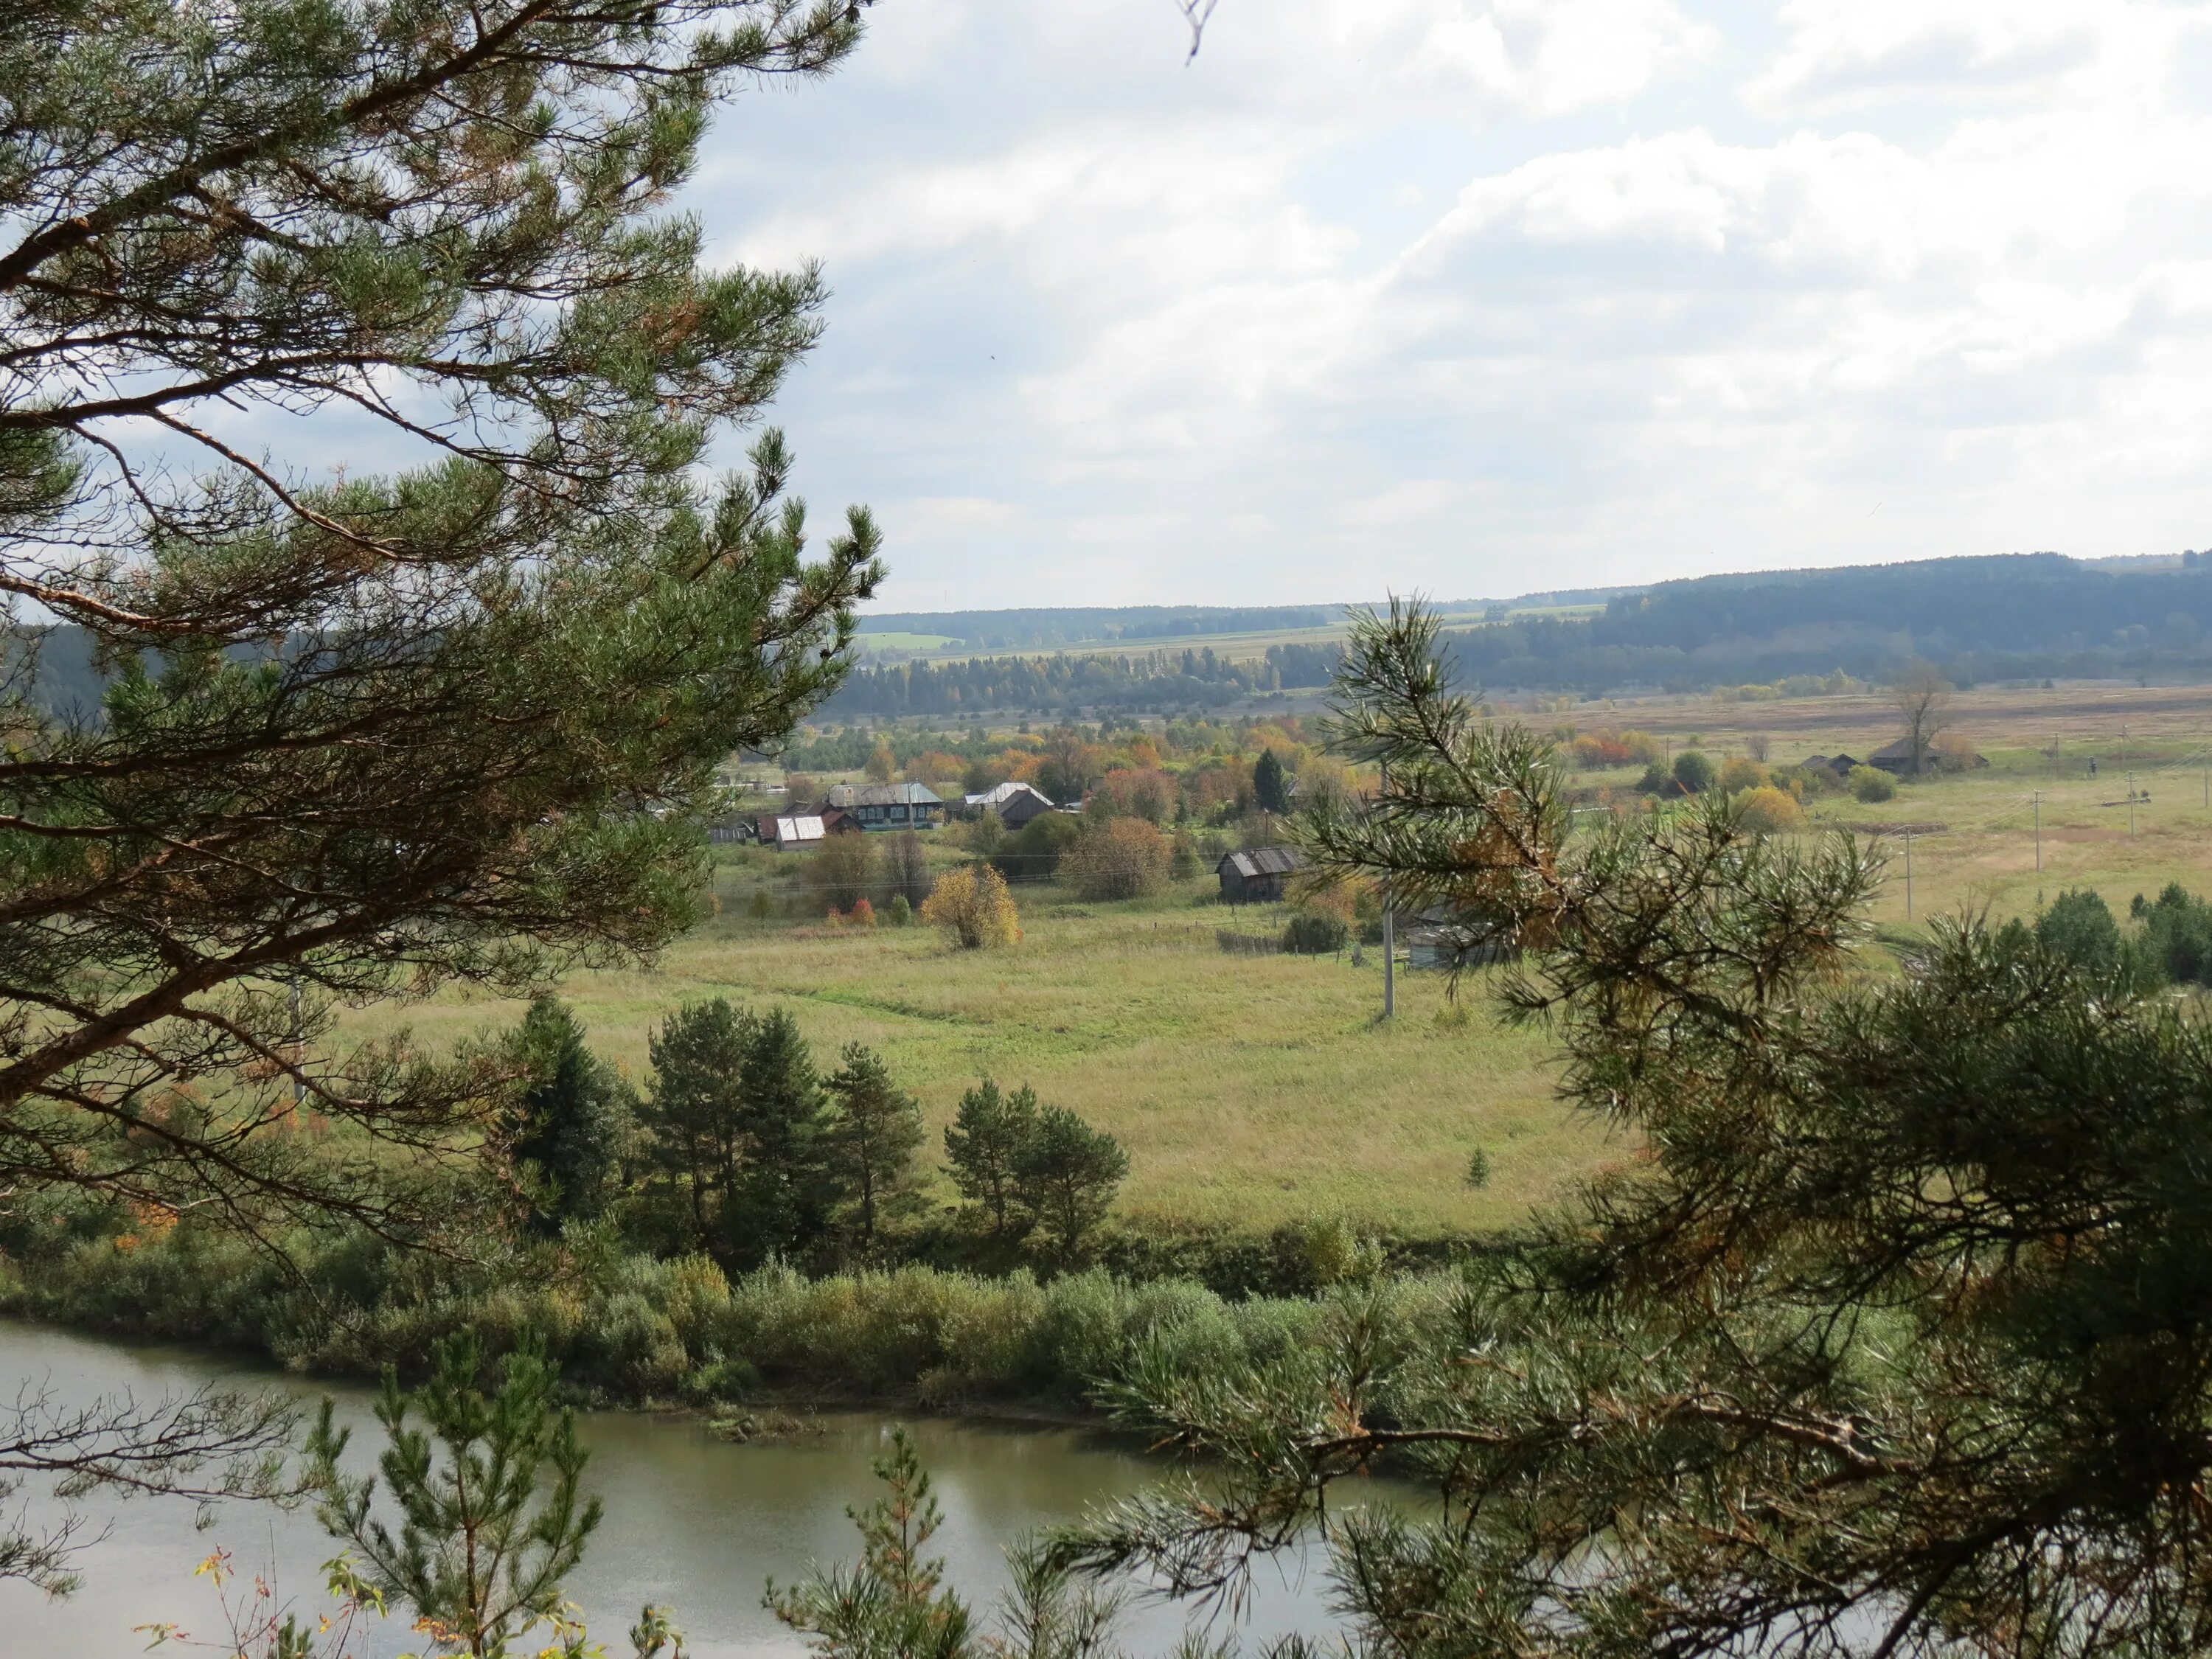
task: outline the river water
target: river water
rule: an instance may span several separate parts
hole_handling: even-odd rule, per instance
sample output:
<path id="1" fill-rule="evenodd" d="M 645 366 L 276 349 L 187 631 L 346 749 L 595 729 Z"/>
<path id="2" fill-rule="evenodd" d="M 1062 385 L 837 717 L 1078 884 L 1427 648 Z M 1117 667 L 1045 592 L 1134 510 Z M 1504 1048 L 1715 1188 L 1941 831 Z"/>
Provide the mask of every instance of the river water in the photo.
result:
<path id="1" fill-rule="evenodd" d="M 643 1602 L 670 1607 L 700 1658 L 801 1652 L 801 1644 L 760 1606 L 764 1580 L 799 1580 L 813 1564 L 856 1559 L 859 1540 L 845 1507 L 871 1503 L 879 1489 L 869 1473 L 893 1419 L 860 1413 L 823 1417 L 822 1433 L 737 1445 L 713 1437 L 693 1419 L 608 1413 L 584 1415 L 579 1431 L 591 1454 L 586 1484 L 604 1499 L 606 1515 L 570 1590 L 612 1654 L 628 1651 L 623 1634 Z M 198 1564 L 220 1547 L 246 1575 L 269 1574 L 278 1595 L 312 1613 L 322 1608 L 320 1564 L 337 1552 L 307 1512 L 232 1502 L 203 1513 L 179 1499 L 139 1498 L 119 1503 L 96 1492 L 76 1507 L 93 1522 L 78 1562 L 83 1585 L 73 1596 L 51 1601 L 17 1582 L 0 1582 L 0 1655 L 122 1659 L 147 1647 L 135 1626 L 173 1622 L 198 1638 L 220 1638 L 225 1620 Z M 1004 1583 L 1002 1549 L 1024 1532 L 1139 1490 L 1164 1468 L 1128 1444 L 1079 1429 L 921 1419 L 908 1420 L 946 1516 L 933 1547 L 978 1610 Z M 365 1468 L 381 1442 L 363 1389 L 305 1382 L 199 1350 L 116 1343 L 51 1328 L 0 1322 L 0 1399 L 47 1384 L 64 1402 L 132 1393 L 141 1400 L 210 1382 L 335 1397 Z M 1249 1613 L 1238 1626 L 1249 1651 L 1278 1633 L 1329 1632 L 1326 1589 L 1310 1560 L 1262 1570 Z M 1140 1598 L 1124 1618 L 1124 1644 L 1132 1652 L 1164 1652 L 1184 1627 L 1186 1609 Z M 402 1620 L 392 1620 L 354 1645 L 363 1656 L 390 1655 L 415 1645 Z M 33 1484 L 16 1496 L 33 1524 L 53 1522 L 69 1507 Z"/>

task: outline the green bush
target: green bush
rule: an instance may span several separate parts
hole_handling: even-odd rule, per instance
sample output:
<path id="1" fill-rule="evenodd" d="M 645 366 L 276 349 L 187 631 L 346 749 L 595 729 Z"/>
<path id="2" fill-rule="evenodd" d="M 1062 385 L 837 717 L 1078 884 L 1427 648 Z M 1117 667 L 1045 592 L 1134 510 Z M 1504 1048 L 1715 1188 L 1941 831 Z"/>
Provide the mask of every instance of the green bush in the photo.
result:
<path id="1" fill-rule="evenodd" d="M 1850 791 L 1855 799 L 1863 803 L 1878 803 L 1893 799 L 1897 793 L 1895 781 L 1889 774 L 1879 769 L 1862 764 L 1852 768 L 1849 775 Z"/>
<path id="2" fill-rule="evenodd" d="M 1674 781 L 1686 793 L 1699 793 L 1713 787 L 1717 779 L 1716 769 L 1709 758 L 1696 749 L 1687 749 L 1675 757 L 1670 772 Z"/>
<path id="3" fill-rule="evenodd" d="M 2148 902 L 2139 894 L 2130 905 L 2131 915 L 2142 923 L 2142 945 L 2146 957 L 2161 970 L 2166 979 L 2178 984 L 2212 985 L 2212 905 L 2191 895 L 2177 883 L 2165 887 L 2155 901 Z"/>
<path id="4" fill-rule="evenodd" d="M 1344 920 L 1326 912 L 1300 911 L 1291 915 L 1281 936 L 1281 950 L 1292 954 L 1321 955 L 1334 954 L 1344 948 L 1350 933 Z"/>
<path id="5" fill-rule="evenodd" d="M 1038 882 L 1049 880 L 1057 874 L 1061 857 L 1083 835 L 1082 820 L 1074 814 L 1044 811 L 1030 820 L 1019 831 L 1000 841 L 988 859 L 1009 882 Z"/>

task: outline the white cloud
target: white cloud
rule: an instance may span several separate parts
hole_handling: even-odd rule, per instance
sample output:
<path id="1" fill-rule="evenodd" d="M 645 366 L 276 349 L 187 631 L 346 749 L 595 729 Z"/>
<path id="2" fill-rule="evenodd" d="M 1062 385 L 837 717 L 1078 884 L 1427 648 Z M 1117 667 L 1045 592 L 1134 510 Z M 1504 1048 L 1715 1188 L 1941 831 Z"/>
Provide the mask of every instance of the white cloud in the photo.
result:
<path id="1" fill-rule="evenodd" d="M 1369 597 L 1392 585 L 1468 595 L 1757 565 L 2049 546 L 2094 553 L 2202 544 L 2212 507 L 2211 125 L 2186 90 L 2207 33 L 2193 9 L 2128 0 L 1793 0 L 1764 33 L 1668 0 L 1315 0 L 1298 8 L 1224 0 L 1198 63 L 1184 70 L 1172 10 L 1135 0 L 945 0 L 891 8 L 859 65 L 826 87 L 742 108 L 724 132 L 698 204 L 721 252 L 774 264 L 820 256 L 836 290 L 829 337 L 785 402 L 816 499 L 876 501 L 891 538 L 887 605 Z"/>

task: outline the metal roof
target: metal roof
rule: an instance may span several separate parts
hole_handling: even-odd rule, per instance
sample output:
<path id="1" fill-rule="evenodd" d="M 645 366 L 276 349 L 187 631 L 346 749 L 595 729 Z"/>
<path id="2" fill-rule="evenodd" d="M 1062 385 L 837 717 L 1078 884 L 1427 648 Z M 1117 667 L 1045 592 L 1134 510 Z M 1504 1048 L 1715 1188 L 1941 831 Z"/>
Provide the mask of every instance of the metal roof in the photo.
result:
<path id="1" fill-rule="evenodd" d="M 1270 848 L 1226 854 L 1221 862 L 1233 868 L 1237 874 L 1247 879 L 1265 876 L 1276 876 L 1293 873 L 1303 866 L 1303 859 L 1294 848 Z"/>
<path id="2" fill-rule="evenodd" d="M 969 807 L 995 808 L 1023 794 L 1034 795 L 1049 807 L 1051 800 L 1032 785 L 1025 782 L 1010 781 L 1001 783 L 986 793 L 966 794 L 963 803 Z"/>
<path id="3" fill-rule="evenodd" d="M 825 833 L 823 819 L 817 814 L 778 816 L 774 821 L 775 827 L 775 837 L 778 842 L 801 842 L 823 839 Z"/>

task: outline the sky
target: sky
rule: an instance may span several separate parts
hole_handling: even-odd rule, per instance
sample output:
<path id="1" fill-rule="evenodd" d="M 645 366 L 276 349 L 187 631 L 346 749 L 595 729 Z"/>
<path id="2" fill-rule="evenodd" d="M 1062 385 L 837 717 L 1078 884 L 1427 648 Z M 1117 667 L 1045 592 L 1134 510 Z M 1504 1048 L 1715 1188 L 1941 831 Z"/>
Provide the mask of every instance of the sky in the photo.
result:
<path id="1" fill-rule="evenodd" d="M 776 406 L 818 520 L 864 500 L 883 521 L 892 572 L 877 608 L 1368 600 L 1389 589 L 1467 599 L 1743 569 L 2051 549 L 2083 556 L 2172 551 L 2212 541 L 2212 6 L 2094 0 L 1220 0 L 1196 59 L 1173 0 L 879 0 L 858 57 L 830 81 L 746 94 L 723 113 L 683 205 L 704 221 L 713 258 L 778 266 L 818 259 L 832 289 L 825 337 Z"/>

